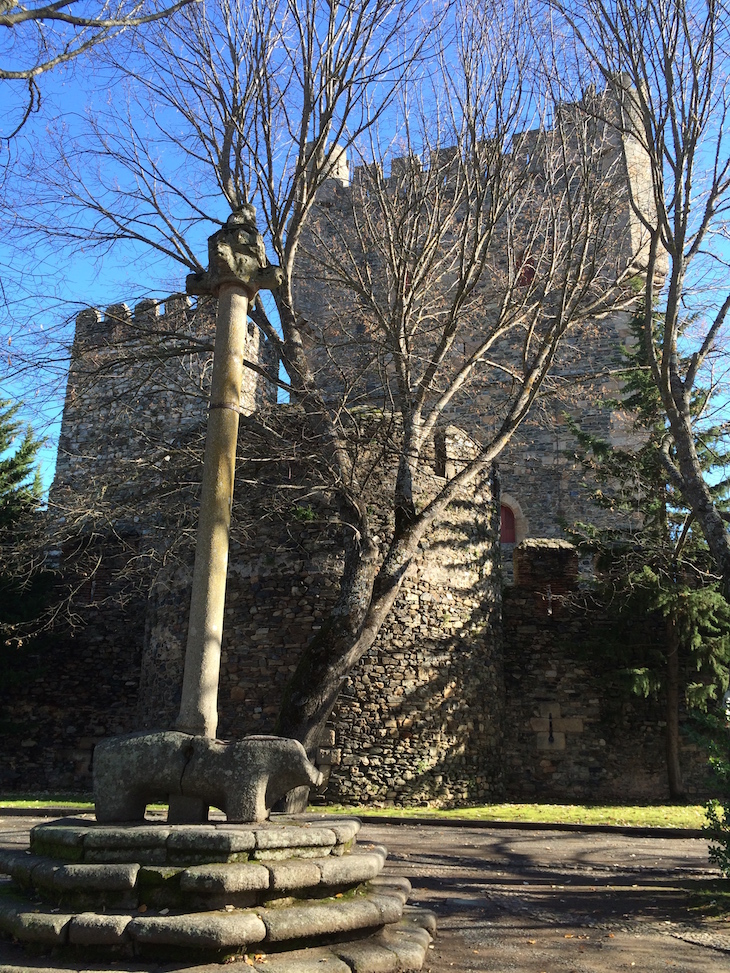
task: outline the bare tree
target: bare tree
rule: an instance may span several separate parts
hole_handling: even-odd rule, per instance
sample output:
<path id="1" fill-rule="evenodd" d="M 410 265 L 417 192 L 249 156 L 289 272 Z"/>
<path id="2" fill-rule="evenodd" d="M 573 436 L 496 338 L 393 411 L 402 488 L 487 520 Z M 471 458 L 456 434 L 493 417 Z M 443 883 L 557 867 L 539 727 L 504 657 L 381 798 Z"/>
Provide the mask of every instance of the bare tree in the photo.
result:
<path id="1" fill-rule="evenodd" d="M 4 28 L 0 48 L 0 82 L 25 82 L 27 86 L 26 108 L 10 137 L 16 135 L 39 104 L 40 92 L 36 80 L 38 76 L 87 52 L 93 47 L 109 40 L 124 31 L 169 17 L 192 0 L 181 0 L 166 7 L 146 0 L 61 0 L 49 3 L 37 0 L 29 5 L 22 5 L 16 0 L 3 0 L 0 4 L 0 28 Z"/>
<path id="2" fill-rule="evenodd" d="M 725 519 L 714 502 L 697 453 L 697 443 L 702 441 L 703 414 L 695 409 L 698 384 L 721 394 L 727 371 L 725 358 L 730 291 L 727 286 L 729 260 L 727 246 L 730 209 L 730 147 L 727 130 L 730 101 L 730 15 L 725 3 L 654 0 L 642 4 L 632 0 L 587 0 L 569 5 L 551 1 L 548 6 L 558 14 L 557 30 L 567 29 L 578 42 L 583 56 L 583 70 L 604 78 L 623 77 L 619 116 L 610 122 L 620 134 L 632 130 L 650 172 L 650 206 L 634 195 L 630 204 L 649 236 L 643 309 L 643 338 L 652 375 L 668 422 L 663 461 L 672 485 L 679 489 L 702 530 L 722 578 L 725 597 L 730 597 L 730 540 Z M 669 442 L 675 444 L 676 460 L 670 457 Z M 656 311 L 660 311 L 661 327 L 657 327 Z"/>
<path id="3" fill-rule="evenodd" d="M 368 399 L 399 416 L 401 439 L 393 464 L 392 531 L 381 551 L 370 524 L 356 470 L 346 462 L 338 468 L 339 481 L 350 484 L 347 500 L 352 580 L 331 618 L 303 654 L 280 713 L 279 730 L 312 744 L 348 672 L 373 643 L 392 606 L 422 538 L 461 492 L 502 453 L 549 379 L 562 339 L 593 316 L 632 300 L 623 288 L 633 262 L 615 254 L 624 170 L 607 156 L 608 141 L 589 124 L 593 105 L 552 105 L 549 94 L 536 95 L 527 49 L 531 43 L 517 12 L 500 20 L 491 12 L 466 18 L 455 48 L 440 63 L 437 87 L 406 88 L 401 108 L 400 157 L 384 156 L 372 134 L 362 152 L 370 162 L 359 169 L 344 206 L 328 200 L 315 207 L 302 244 L 308 260 L 298 272 L 307 281 L 292 293 L 307 324 L 308 359 L 301 366 L 284 341 L 281 358 L 314 404 L 314 389 L 339 388 L 332 436 L 341 456 L 348 457 L 345 422 L 349 406 Z M 454 410 L 466 416 L 474 389 L 490 388 L 489 416 L 471 417 L 481 442 L 476 454 L 425 504 L 414 490 L 429 439 L 447 424 Z M 529 136 L 518 133 L 527 116 L 538 127 Z M 328 405 L 320 396 L 315 408 L 321 415 Z M 555 109 L 550 128 L 545 122 L 549 109 Z M 613 89 L 595 98 L 611 101 Z M 288 327 L 296 336 L 296 319 Z"/>
<path id="4" fill-rule="evenodd" d="M 110 128 L 110 117 L 95 119 L 87 142 L 62 149 L 61 170 L 49 170 L 46 201 L 64 195 L 62 235 L 101 246 L 137 243 L 194 270 L 200 269 L 195 231 L 219 210 L 252 201 L 258 205 L 267 242 L 285 274 L 272 314 L 258 301 L 251 315 L 286 371 L 286 380 L 272 367 L 266 375 L 299 405 L 328 495 L 334 499 L 344 531 L 344 568 L 335 605 L 304 653 L 285 697 L 277 730 L 314 746 L 347 674 L 373 643 L 392 607 L 421 540 L 460 495 L 495 460 L 522 422 L 548 378 L 566 334 L 635 297 L 626 280 L 636 273 L 635 255 L 616 248 L 628 211 L 624 162 L 611 129 L 595 125 L 603 103 L 616 100 L 614 85 L 575 104 L 556 104 L 520 9 L 463 2 L 427 22 L 408 4 L 387 0 L 359 4 L 261 0 L 245 8 L 225 3 L 218 14 L 202 5 L 188 8 L 159 37 L 142 42 L 149 60 L 143 76 L 130 73 L 131 90 L 145 97 L 145 124 L 133 110 Z M 495 391 L 475 455 L 431 497 L 419 498 L 414 483 L 429 440 L 447 425 L 453 408 L 468 409 L 472 391 L 488 384 Z M 375 402 L 397 430 L 390 448 L 362 462 L 357 404 Z M 362 490 L 374 462 L 388 465 L 390 533 L 383 537 L 374 529 Z M 364 161 L 346 187 L 344 151 Z"/>

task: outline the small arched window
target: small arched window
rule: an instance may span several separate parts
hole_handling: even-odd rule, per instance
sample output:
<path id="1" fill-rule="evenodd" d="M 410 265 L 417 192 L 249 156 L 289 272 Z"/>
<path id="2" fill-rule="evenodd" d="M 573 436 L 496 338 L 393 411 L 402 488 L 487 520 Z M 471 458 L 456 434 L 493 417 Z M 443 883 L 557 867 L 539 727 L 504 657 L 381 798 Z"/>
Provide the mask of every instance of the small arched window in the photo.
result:
<path id="1" fill-rule="evenodd" d="M 515 517 L 513 510 L 502 503 L 500 510 L 500 539 L 501 543 L 515 544 L 516 540 Z"/>
<path id="2" fill-rule="evenodd" d="M 534 282 L 536 274 L 536 266 L 535 259 L 524 249 L 518 256 L 516 260 L 516 285 L 519 287 L 527 287 Z"/>

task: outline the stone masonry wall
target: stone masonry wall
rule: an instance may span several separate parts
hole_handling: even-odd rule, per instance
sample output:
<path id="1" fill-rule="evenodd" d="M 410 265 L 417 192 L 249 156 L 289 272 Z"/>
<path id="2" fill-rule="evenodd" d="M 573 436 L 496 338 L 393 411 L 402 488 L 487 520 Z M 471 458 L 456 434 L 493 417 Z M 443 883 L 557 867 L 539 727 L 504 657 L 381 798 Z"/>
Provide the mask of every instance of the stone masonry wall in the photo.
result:
<path id="1" fill-rule="evenodd" d="M 500 593 L 496 519 L 490 484 L 485 478 L 453 508 L 425 542 L 376 644 L 348 678 L 318 755 L 321 762 L 333 768 L 326 794 L 327 800 L 386 802 L 431 799 L 485 799 L 500 792 L 500 757 L 502 680 L 499 615 Z M 297 496 L 298 483 L 304 491 L 304 470 L 290 465 L 286 504 L 277 493 L 270 465 L 270 484 L 252 485 L 247 463 L 259 464 L 244 445 L 239 474 L 246 483 L 244 504 L 258 515 L 234 529 L 227 594 L 221 679 L 219 735 L 225 738 L 272 731 L 285 686 L 305 645 L 319 627 L 334 599 L 342 564 L 342 553 L 335 513 L 327 503 Z M 169 727 L 176 716 L 187 620 L 179 607 L 190 589 L 190 564 L 158 579 L 151 596 L 146 645 L 142 667 L 141 722 L 147 727 Z M 376 508 L 386 484 L 377 475 L 369 487 L 369 503 L 384 545 L 391 527 Z M 438 488 L 443 479 L 428 465 L 422 472 L 417 492 L 422 499 Z M 448 448 L 466 448 L 453 430 Z M 433 450 L 430 462 L 439 463 Z"/>
<path id="2" fill-rule="evenodd" d="M 483 552 L 484 535 L 473 546 L 452 545 L 453 558 L 434 537 L 424 548 L 380 639 L 348 680 L 331 723 L 335 739 L 318 754 L 333 769 L 326 795 L 331 800 L 385 803 L 434 799 L 448 804 L 472 800 L 653 801 L 667 798 L 662 711 L 657 702 L 631 696 L 617 681 L 615 658 L 601 646 L 610 639 L 611 612 L 565 605 L 566 590 L 544 569 L 532 572 L 530 586 L 505 589 L 502 626 Z M 106 735 L 140 729 L 140 672 L 154 660 L 148 655 L 151 629 L 166 652 L 167 668 L 141 693 L 147 725 L 169 725 L 175 715 L 190 582 L 189 569 L 180 569 L 158 589 L 147 610 L 147 652 L 143 654 L 144 604 L 131 602 L 122 612 L 90 609 L 87 626 L 72 638 L 56 639 L 17 658 L 2 711 L 0 788 L 6 791 L 36 789 L 89 790 L 92 746 Z M 331 600 L 339 565 L 336 549 L 322 550 L 320 522 L 294 519 L 289 530 L 271 524 L 250 538 L 260 555 L 248 558 L 237 540 L 232 566 L 220 697 L 222 738 L 271 730 L 282 689 L 294 666 L 296 655 L 319 624 Z M 710 795 L 705 753 L 683 735 L 680 760 L 689 796 L 699 801 Z M 445 533 L 464 537 L 464 528 L 452 523 Z"/>
<path id="3" fill-rule="evenodd" d="M 528 537 L 563 537 L 563 527 L 581 521 L 601 524 L 607 520 L 607 513 L 589 502 L 585 470 L 576 456 L 576 443 L 566 420 L 566 414 L 571 416 L 584 432 L 620 448 L 627 446 L 634 432 L 624 410 L 606 405 L 607 400 L 621 398 L 620 383 L 606 377 L 609 372 L 618 370 L 626 364 L 620 349 L 630 340 L 628 311 L 608 315 L 600 322 L 588 322 L 567 339 L 562 351 L 560 377 L 567 386 L 565 394 L 556 394 L 537 404 L 499 458 L 503 501 L 512 508 L 518 522 L 517 543 Z M 488 415 L 488 390 L 476 389 L 473 416 Z M 585 374 L 592 370 L 597 373 L 589 380 Z M 618 527 L 615 515 L 610 523 Z"/>
<path id="4" fill-rule="evenodd" d="M 660 702 L 632 695 L 617 677 L 616 657 L 610 648 L 611 610 L 576 597 L 566 602 L 566 587 L 547 575 L 532 571 L 526 587 L 506 588 L 503 603 L 505 694 L 504 772 L 506 792 L 512 800 L 573 802 L 610 802 L 629 803 L 669 799 L 666 767 L 663 714 Z M 686 735 L 687 719 L 682 713 L 681 767 L 689 798 L 704 800 L 713 788 L 708 778 L 707 753 Z"/>
<path id="5" fill-rule="evenodd" d="M 58 628 L 52 650 L 37 653 L 22 685 L 19 677 L 3 721 L 14 730 L 4 780 L 9 787 L 89 787 L 92 745 L 104 736 L 149 725 L 170 726 L 176 716 L 187 618 L 209 352 L 210 307 L 190 308 L 185 298 L 170 298 L 164 315 L 149 301 L 130 312 L 121 304 L 101 315 L 91 309 L 79 316 L 67 393 L 56 480 L 51 497 L 51 531 L 62 576 L 71 593 L 67 608 L 83 625 Z M 331 791 L 342 799 L 391 800 L 409 795 L 481 797 L 499 791 L 499 705 L 501 694 L 497 522 L 489 482 L 480 482 L 458 503 L 424 546 L 402 596 L 371 654 L 353 675 L 342 699 L 357 691 L 358 704 L 339 707 L 319 757 L 348 768 L 332 777 Z M 221 688 L 221 736 L 270 730 L 283 689 L 301 652 L 332 602 L 343 563 L 337 524 L 308 458 L 299 459 L 296 444 L 274 459 L 260 453 L 243 429 L 234 516 Z M 449 429 L 432 446 L 418 487 L 424 500 L 475 446 L 456 429 Z M 379 471 L 370 477 L 373 512 L 384 545 L 391 526 L 377 511 L 382 490 L 392 490 Z M 264 403 L 254 384 L 245 399 L 251 409 Z"/>
<path id="6" fill-rule="evenodd" d="M 476 594 L 446 590 L 445 579 L 455 567 L 431 546 L 425 549 L 397 604 L 388 628 L 347 682 L 331 724 L 336 739 L 318 755 L 334 763 L 326 796 L 332 800 L 385 803 L 433 799 L 452 804 L 471 800 L 656 801 L 667 797 L 662 710 L 657 702 L 631 696 L 619 685 L 611 652 L 601 654 L 602 633 L 610 634 L 611 618 L 607 611 L 567 609 L 561 596 L 549 597 L 546 584 L 505 590 L 501 636 L 495 605 L 488 623 Z M 0 788 L 5 791 L 36 789 L 89 790 L 92 745 L 107 735 L 139 729 L 139 679 L 143 641 L 143 605 L 133 606 L 123 614 L 95 613 L 75 638 L 56 640 L 17 659 L 17 668 L 3 707 Z M 318 625 L 331 598 L 337 570 L 336 554 L 324 555 L 312 524 L 299 521 L 287 539 L 299 553 L 283 556 L 281 532 L 269 528 L 257 536 L 274 552 L 246 562 L 236 553 L 228 612 L 221 689 L 221 737 L 271 730 L 282 688 L 292 669 L 297 652 Z M 172 683 L 179 675 L 190 577 L 188 573 L 173 583 L 149 615 L 173 657 Z M 683 735 L 680 760 L 689 796 L 700 801 L 710 793 L 704 752 Z M 155 699 L 148 689 L 147 722 L 167 726 L 177 707 L 176 689 Z M 476 568 L 459 565 L 463 581 Z"/>
<path id="7" fill-rule="evenodd" d="M 83 792 L 91 789 L 90 763 L 94 744 L 105 737 L 137 730 L 136 716 L 144 629 L 144 598 L 126 598 L 121 605 L 112 594 L 102 609 L 88 603 L 88 591 L 81 590 L 75 608 L 85 614 L 85 626 L 70 630 L 60 624 L 55 632 L 4 655 L 0 672 L 0 792 L 55 791 Z M 105 560 L 105 586 L 113 590 L 114 559 L 111 555 Z"/>
<path id="8" fill-rule="evenodd" d="M 465 500 L 430 538 L 412 576 L 407 579 L 389 622 L 370 652 L 347 680 L 333 716 L 337 746 L 341 748 L 342 764 L 334 767 L 327 794 L 344 802 L 415 802 L 426 800 L 446 802 L 499 800 L 503 794 L 502 771 L 503 687 L 499 579 L 490 548 L 499 528 L 493 511 L 488 511 L 489 496 L 483 486 L 475 499 L 485 514 L 475 519 Z"/>
<path id="9" fill-rule="evenodd" d="M 132 312 L 123 304 L 110 306 L 103 315 L 90 307 L 78 315 L 65 401 L 55 477 L 49 498 L 53 537 L 74 541 L 93 531 L 146 536 L 151 544 L 165 533 L 164 498 L 173 480 L 182 478 L 175 466 L 177 459 L 189 468 L 200 464 L 200 446 L 204 432 L 215 317 L 215 302 L 203 299 L 193 307 L 184 295 L 173 295 L 161 304 L 143 300 Z M 270 399 L 272 392 L 256 372 L 245 370 L 241 407 L 249 414 Z M 246 356 L 255 362 L 266 357 L 266 349 L 261 346 L 257 329 L 249 327 Z"/>

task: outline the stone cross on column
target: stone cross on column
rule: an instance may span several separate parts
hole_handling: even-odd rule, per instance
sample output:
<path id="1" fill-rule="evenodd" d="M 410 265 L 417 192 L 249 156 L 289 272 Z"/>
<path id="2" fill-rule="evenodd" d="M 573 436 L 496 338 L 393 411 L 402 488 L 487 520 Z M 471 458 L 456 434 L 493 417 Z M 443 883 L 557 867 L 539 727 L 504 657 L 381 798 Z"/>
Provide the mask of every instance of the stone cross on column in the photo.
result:
<path id="1" fill-rule="evenodd" d="M 176 727 L 179 731 L 211 738 L 215 737 L 218 717 L 217 702 L 231 513 L 248 308 L 258 289 L 275 289 L 282 281 L 281 269 L 268 264 L 262 238 L 255 227 L 255 208 L 248 203 L 228 218 L 226 225 L 209 238 L 209 267 L 207 272 L 189 275 L 185 283 L 188 294 L 218 297 L 213 368 L 188 633 L 185 658 L 181 705 Z"/>

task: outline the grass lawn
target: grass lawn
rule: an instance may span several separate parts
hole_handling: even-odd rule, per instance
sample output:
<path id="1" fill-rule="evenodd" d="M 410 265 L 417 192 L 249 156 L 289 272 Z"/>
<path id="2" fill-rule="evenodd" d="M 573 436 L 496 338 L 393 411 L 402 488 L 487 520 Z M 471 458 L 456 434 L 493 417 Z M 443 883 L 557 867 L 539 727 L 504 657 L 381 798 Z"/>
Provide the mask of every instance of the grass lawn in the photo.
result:
<path id="1" fill-rule="evenodd" d="M 448 809 L 425 807 L 389 807 L 328 805 L 314 810 L 330 813 L 376 816 L 392 816 L 416 819 L 420 817 L 488 821 L 492 820 L 503 821 L 651 827 L 701 828 L 705 822 L 704 808 L 700 805 L 650 805 L 628 806 L 609 805 L 597 806 L 546 804 L 503 803 Z M 89 794 L 48 794 L 28 795 L 9 794 L 0 796 L 0 806 L 27 808 L 55 806 L 79 806 L 90 809 L 94 806 Z"/>
<path id="2" fill-rule="evenodd" d="M 704 807 L 700 805 L 650 805 L 630 806 L 608 805 L 596 806 L 545 804 L 504 803 L 448 809 L 439 809 L 427 807 L 397 807 L 378 808 L 366 806 L 348 807 L 340 805 L 330 805 L 322 810 L 334 813 L 347 813 L 359 815 L 408 817 L 416 819 L 420 817 L 488 821 L 502 821 L 647 827 L 701 828 L 705 823 Z"/>
<path id="3" fill-rule="evenodd" d="M 65 793 L 61 795 L 42 793 L 37 795 L 33 794 L 22 796 L 15 794 L 0 794 L 0 806 L 12 808 L 35 808 L 58 807 L 81 807 L 93 809 L 93 799 L 90 794 L 77 795 Z"/>

